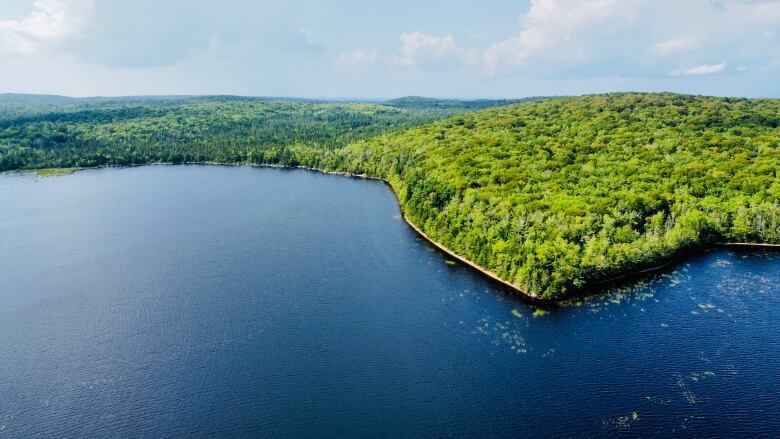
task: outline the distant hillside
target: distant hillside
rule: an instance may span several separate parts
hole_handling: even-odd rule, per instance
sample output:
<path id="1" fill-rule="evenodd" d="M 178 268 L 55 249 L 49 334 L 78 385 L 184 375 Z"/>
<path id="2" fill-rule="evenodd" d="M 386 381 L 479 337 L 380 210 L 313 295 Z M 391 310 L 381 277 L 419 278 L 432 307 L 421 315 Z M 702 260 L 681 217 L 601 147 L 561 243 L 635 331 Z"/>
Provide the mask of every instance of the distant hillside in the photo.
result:
<path id="1" fill-rule="evenodd" d="M 64 96 L 28 94 L 0 93 L 0 112 L 35 112 L 70 111 L 78 109 L 89 108 L 93 109 L 121 105 L 143 105 L 178 104 L 187 102 L 242 101 L 260 101 L 316 104 L 331 103 L 373 103 L 369 102 L 343 100 L 330 100 L 276 97 L 260 97 L 221 95 L 197 96 L 176 95 L 168 96 L 139 96 L 93 97 L 76 98 Z M 529 101 L 548 99 L 543 97 L 507 100 L 469 100 L 439 99 L 419 97 L 405 97 L 382 102 L 374 102 L 396 108 L 421 109 L 471 110 L 487 108 Z"/>
<path id="2" fill-rule="evenodd" d="M 0 171 L 19 169 L 58 167 L 84 167 L 162 162 L 208 162 L 286 163 L 292 160 L 290 148 L 334 149 L 378 134 L 406 129 L 464 112 L 466 108 L 419 105 L 415 107 L 401 108 L 374 103 L 328 102 L 293 99 L 228 96 L 160 96 L 93 98 L 68 98 L 56 96 L 21 95 L 0 95 Z"/>
<path id="3" fill-rule="evenodd" d="M 133 103 L 138 104 L 191 100 L 195 97 L 187 96 L 141 96 L 119 97 L 96 97 L 76 98 L 64 96 L 53 95 L 21 94 L 7 93 L 5 94 L 0 94 L 0 110 L 24 110 L 47 111 L 55 111 L 64 108 L 73 108 L 78 107 Z"/>
<path id="4" fill-rule="evenodd" d="M 21 94 L 5 93 L 0 95 L 0 111 L 14 111 L 26 109 L 40 111 L 49 110 L 77 103 L 79 99 L 61 96 L 51 95 L 41 95 Z"/>
<path id="5" fill-rule="evenodd" d="M 538 101 L 549 99 L 545 97 L 534 97 L 521 99 L 505 100 L 490 100 L 486 99 L 472 100 L 463 100 L 439 99 L 410 96 L 386 101 L 385 104 L 391 106 L 399 108 L 455 108 L 472 110 L 489 108 L 525 102 Z"/>
<path id="6" fill-rule="evenodd" d="M 0 94 L 0 120 L 24 115 L 41 114 L 57 112 L 73 112 L 83 110 L 93 110 L 134 105 L 168 105 L 192 101 L 199 98 L 187 96 L 142 96 L 120 97 L 97 97 L 77 98 L 53 95 L 19 94 Z"/>

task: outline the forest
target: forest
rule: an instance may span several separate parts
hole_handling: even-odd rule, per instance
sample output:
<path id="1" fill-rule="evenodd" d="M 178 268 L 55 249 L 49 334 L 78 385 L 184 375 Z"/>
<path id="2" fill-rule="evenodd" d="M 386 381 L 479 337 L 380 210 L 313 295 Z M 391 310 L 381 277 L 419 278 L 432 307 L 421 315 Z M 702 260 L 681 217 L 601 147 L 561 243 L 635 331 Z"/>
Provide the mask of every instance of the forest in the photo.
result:
<path id="1" fill-rule="evenodd" d="M 190 97 L 102 98 L 75 99 L 52 96 L 0 95 L 0 171 L 20 169 L 131 165 L 160 162 L 175 163 L 208 162 L 231 163 L 281 163 L 295 165 L 290 148 L 306 148 L 331 150 L 382 133 L 413 127 L 468 110 L 468 102 L 457 105 L 417 105 L 405 108 L 375 103 L 348 103 L 234 97 L 228 96 Z"/>
<path id="2" fill-rule="evenodd" d="M 780 101 L 721 98 L 668 94 L 620 93 L 509 102 L 454 104 L 411 98 L 383 103 L 333 103 L 216 97 L 71 103 L 37 106 L 0 106 L 0 170 L 191 162 L 301 165 L 386 179 L 394 187 L 405 215 L 431 238 L 532 296 L 558 300 L 583 291 L 605 280 L 664 263 L 686 250 L 718 242 L 780 243 Z"/>

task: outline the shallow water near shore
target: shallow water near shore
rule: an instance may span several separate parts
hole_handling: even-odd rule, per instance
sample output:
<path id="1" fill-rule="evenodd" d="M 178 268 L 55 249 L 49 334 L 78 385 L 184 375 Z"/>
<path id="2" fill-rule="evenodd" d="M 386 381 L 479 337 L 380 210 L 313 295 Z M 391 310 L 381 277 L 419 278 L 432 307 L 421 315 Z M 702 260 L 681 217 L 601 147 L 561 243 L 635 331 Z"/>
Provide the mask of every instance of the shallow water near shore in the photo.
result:
<path id="1" fill-rule="evenodd" d="M 390 189 L 382 183 L 296 170 L 208 166 L 153 166 L 92 170 L 44 180 L 30 174 L 0 174 L 0 437 L 71 436 L 399 436 L 598 436 L 751 437 L 770 436 L 780 431 L 780 254 L 770 250 L 719 249 L 696 256 L 659 275 L 545 312 L 509 295 L 467 266 L 451 264 L 404 223 Z"/>

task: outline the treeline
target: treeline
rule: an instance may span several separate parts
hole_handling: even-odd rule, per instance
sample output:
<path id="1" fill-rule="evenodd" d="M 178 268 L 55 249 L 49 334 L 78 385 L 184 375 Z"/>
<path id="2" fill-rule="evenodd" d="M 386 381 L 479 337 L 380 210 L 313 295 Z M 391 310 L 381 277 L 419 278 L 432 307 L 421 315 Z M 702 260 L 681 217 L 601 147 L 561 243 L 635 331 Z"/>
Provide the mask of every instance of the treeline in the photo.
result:
<path id="1" fill-rule="evenodd" d="M 378 104 L 298 102 L 234 97 L 174 98 L 126 98 L 107 101 L 89 100 L 74 105 L 72 101 L 42 98 L 30 100 L 36 104 L 28 108 L 0 111 L 0 171 L 52 167 L 86 167 L 167 162 L 287 163 L 293 158 L 290 148 L 336 149 L 354 141 L 371 137 L 378 134 L 418 126 L 465 110 L 432 108 L 401 109 Z M 45 105 L 61 105 L 57 111 L 39 111 Z"/>
<path id="2" fill-rule="evenodd" d="M 475 110 L 514 104 L 547 100 L 552 98 L 546 97 L 534 97 L 521 99 L 505 100 L 494 100 L 486 99 L 466 100 L 440 99 L 411 96 L 390 100 L 385 103 L 386 105 L 399 108 L 426 108 L 449 109 L 454 109 Z"/>

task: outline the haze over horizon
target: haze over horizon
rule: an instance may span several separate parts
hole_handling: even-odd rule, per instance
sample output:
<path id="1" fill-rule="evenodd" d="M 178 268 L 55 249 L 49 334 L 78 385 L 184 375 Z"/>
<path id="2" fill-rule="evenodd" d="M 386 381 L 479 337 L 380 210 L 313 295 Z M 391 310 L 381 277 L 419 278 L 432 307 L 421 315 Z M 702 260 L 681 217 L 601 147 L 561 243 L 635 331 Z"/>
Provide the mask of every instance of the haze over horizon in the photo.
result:
<path id="1" fill-rule="evenodd" d="M 406 0 L 378 4 L 349 0 L 326 3 L 309 0 L 278 2 L 242 0 L 172 0 L 167 2 L 104 0 L 7 0 L 0 6 L 0 93 L 31 93 L 76 96 L 183 95 L 231 95 L 312 98 L 380 99 L 414 95 L 447 98 L 515 98 L 544 95 L 576 95 L 617 91 L 660 91 L 723 96 L 780 97 L 780 85 L 776 79 L 780 68 L 780 0 L 584 0 L 496 0 L 475 6 L 474 2 L 433 0 L 423 4 Z"/>

